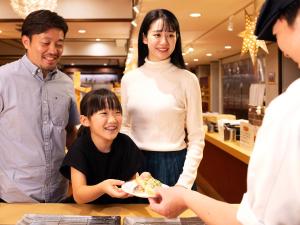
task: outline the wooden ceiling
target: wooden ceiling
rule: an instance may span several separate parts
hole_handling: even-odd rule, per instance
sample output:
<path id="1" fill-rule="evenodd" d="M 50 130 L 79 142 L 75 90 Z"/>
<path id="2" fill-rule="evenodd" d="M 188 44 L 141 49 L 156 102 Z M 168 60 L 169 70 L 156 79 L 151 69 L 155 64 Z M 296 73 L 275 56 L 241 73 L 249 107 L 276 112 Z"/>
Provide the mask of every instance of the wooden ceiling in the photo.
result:
<path id="1" fill-rule="evenodd" d="M 58 0 L 58 6 L 56 11 L 66 19 L 69 26 L 64 53 L 61 64 L 109 65 L 124 67 L 127 56 L 129 47 L 132 47 L 134 55 L 136 55 L 137 35 L 140 24 L 147 11 L 156 8 L 164 8 L 168 9 L 174 13 L 178 19 L 181 27 L 182 43 L 185 52 L 189 47 L 193 47 L 194 51 L 184 56 L 186 62 L 192 67 L 201 64 L 205 64 L 240 53 L 242 43 L 242 39 L 237 35 L 244 30 L 244 21 L 245 10 L 251 14 L 259 10 L 263 0 L 186 0 L 91 0 Z M 20 33 L 18 30 L 22 23 L 22 19 L 12 10 L 9 0 L 0 0 L 0 64 L 13 60 L 25 53 L 20 42 Z M 191 18 L 188 14 L 197 12 L 202 15 L 197 18 Z M 228 27 L 229 17 L 231 19 L 233 27 L 233 31 L 228 31 Z M 133 5 L 138 5 L 140 12 L 136 14 L 132 9 Z M 138 27 L 132 27 L 131 22 L 134 18 L 137 23 Z M 86 33 L 82 34 L 78 33 L 78 29 L 85 29 Z M 232 49 L 225 49 L 225 45 L 230 45 Z M 205 56 L 210 52 L 213 56 Z M 135 57 L 132 59 L 134 64 Z"/>

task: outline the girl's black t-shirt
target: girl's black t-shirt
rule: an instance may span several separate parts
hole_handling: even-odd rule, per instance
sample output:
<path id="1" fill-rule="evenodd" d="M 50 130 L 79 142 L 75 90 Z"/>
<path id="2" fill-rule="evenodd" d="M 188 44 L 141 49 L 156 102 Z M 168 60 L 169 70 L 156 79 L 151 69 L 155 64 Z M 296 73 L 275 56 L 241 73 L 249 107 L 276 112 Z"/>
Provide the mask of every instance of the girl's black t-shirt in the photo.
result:
<path id="1" fill-rule="evenodd" d="M 94 144 L 89 133 L 85 133 L 76 140 L 66 155 L 62 164 L 60 171 L 66 178 L 71 179 L 70 171 L 70 167 L 73 167 L 83 173 L 86 177 L 87 185 L 95 185 L 107 179 L 116 179 L 126 181 L 131 180 L 134 175 L 138 172 L 141 173 L 144 161 L 142 153 L 129 136 L 119 133 L 112 143 L 111 150 L 109 153 L 103 153 L 98 150 Z M 105 194 L 100 197 L 91 203 L 111 204 L 112 203 L 132 203 L 136 202 L 136 198 L 127 198 L 125 199 L 113 198 L 106 194 Z"/>

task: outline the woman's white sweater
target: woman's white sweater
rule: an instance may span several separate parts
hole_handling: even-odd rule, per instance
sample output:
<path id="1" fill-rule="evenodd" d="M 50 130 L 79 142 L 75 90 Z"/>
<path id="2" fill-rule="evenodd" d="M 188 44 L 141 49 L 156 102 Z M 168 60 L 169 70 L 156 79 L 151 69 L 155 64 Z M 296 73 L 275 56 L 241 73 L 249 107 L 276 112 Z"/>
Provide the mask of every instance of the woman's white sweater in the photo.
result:
<path id="1" fill-rule="evenodd" d="M 196 177 L 198 167 L 203 155 L 204 141 L 204 135 L 202 119 L 201 95 L 199 82 L 196 76 L 192 73 L 186 70 L 178 68 L 171 63 L 169 59 L 158 62 L 152 62 L 147 59 L 144 65 L 128 73 L 123 76 L 121 86 L 123 114 L 123 123 L 121 132 L 125 133 L 131 137 L 140 149 L 151 151 L 176 151 L 181 150 L 187 147 L 187 154 L 182 174 L 180 176 L 177 185 L 181 185 L 187 188 L 191 188 Z M 187 144 L 184 138 L 187 136 Z"/>

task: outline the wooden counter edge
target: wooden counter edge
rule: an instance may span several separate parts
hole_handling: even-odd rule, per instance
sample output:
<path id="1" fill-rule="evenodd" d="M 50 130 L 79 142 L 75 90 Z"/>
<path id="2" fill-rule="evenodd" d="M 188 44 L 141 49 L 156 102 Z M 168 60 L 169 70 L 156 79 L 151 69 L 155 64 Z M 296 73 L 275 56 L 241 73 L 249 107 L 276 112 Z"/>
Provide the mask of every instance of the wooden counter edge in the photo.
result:
<path id="1" fill-rule="evenodd" d="M 218 134 L 219 133 L 206 133 L 205 136 L 205 140 L 216 146 L 222 150 L 228 153 L 238 159 L 247 164 L 249 163 L 250 156 L 252 151 L 252 149 L 246 149 L 241 147 L 238 142 L 224 141 L 222 141 Z"/>
<path id="2" fill-rule="evenodd" d="M 53 203 L 0 203 L 0 225 L 7 224 L 5 225 L 15 224 L 22 218 L 24 214 L 41 214 L 64 215 L 70 215 L 93 216 L 121 216 L 122 222 L 125 216 L 134 217 L 148 217 L 159 218 L 163 217 L 154 212 L 150 209 L 148 204 L 120 204 L 104 205 L 82 204 L 75 204 Z M 187 210 L 181 214 L 180 217 L 194 217 L 197 215 L 190 210 Z"/>

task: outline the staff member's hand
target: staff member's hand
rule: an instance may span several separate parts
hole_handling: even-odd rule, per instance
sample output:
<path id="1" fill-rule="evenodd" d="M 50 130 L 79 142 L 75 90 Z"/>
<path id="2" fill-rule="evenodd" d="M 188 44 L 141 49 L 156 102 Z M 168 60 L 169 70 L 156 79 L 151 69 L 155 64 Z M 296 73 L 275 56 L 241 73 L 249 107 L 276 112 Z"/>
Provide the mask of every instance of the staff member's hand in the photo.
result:
<path id="1" fill-rule="evenodd" d="M 181 214 L 181 213 L 187 209 L 183 196 L 186 189 L 183 187 L 177 186 L 173 186 L 175 187 L 163 188 L 157 188 L 155 189 L 156 193 L 156 196 L 152 198 L 149 198 L 150 208 L 154 211 L 168 218 L 172 218 L 176 217 Z"/>

